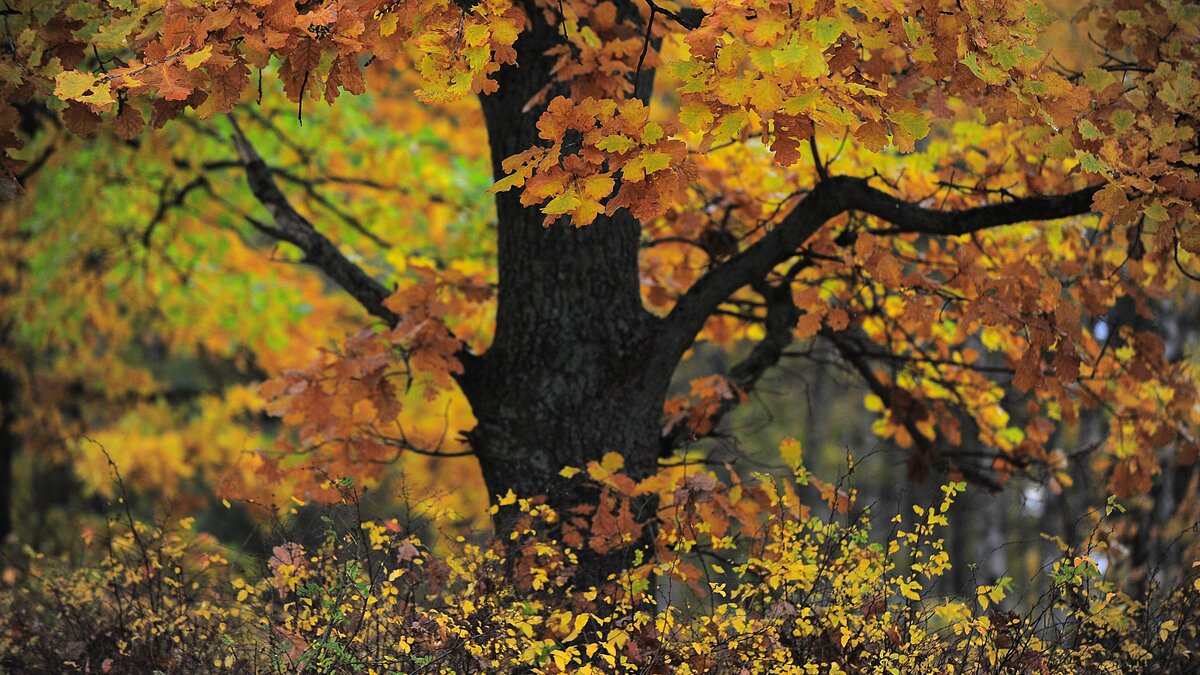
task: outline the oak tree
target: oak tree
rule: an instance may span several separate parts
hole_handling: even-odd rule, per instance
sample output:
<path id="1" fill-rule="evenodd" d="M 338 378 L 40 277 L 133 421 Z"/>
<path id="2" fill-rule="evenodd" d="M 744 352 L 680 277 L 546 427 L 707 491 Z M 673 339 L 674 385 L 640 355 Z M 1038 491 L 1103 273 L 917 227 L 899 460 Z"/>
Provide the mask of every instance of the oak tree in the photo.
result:
<path id="1" fill-rule="evenodd" d="M 1066 484 L 1069 461 L 1095 461 L 1118 496 L 1147 492 L 1165 463 L 1196 461 L 1197 396 L 1194 375 L 1154 324 L 1154 306 L 1186 298 L 1200 244 L 1197 219 L 1200 8 L 1182 0 L 1094 0 L 1062 20 L 1038 0 L 694 0 L 241 0 L 185 1 L 10 0 L 3 12 L 0 127 L 4 194 L 18 199 L 40 160 L 29 138 L 30 119 L 141 143 L 185 122 L 213 130 L 226 158 L 186 168 L 200 176 L 237 169 L 258 210 L 238 212 L 255 235 L 283 245 L 354 298 L 377 323 L 314 355 L 308 366 L 280 372 L 262 388 L 271 409 L 296 429 L 289 451 L 342 471 L 366 471 L 400 452 L 476 457 L 502 529 L 513 522 L 512 496 L 546 495 L 551 504 L 584 515 L 592 530 L 641 527 L 654 509 L 590 503 L 577 469 L 617 453 L 632 480 L 649 478 L 662 460 L 719 431 L 721 422 L 782 359 L 827 356 L 861 377 L 878 434 L 905 452 L 912 477 L 937 471 L 995 487 L 1019 471 Z M 378 190 L 370 175 L 350 181 L 333 168 L 304 181 L 267 155 L 250 122 L 265 90 L 279 85 L 301 119 L 322 99 L 337 108 L 361 105 L 341 94 L 416 97 L 427 116 L 449 115 L 466 138 L 481 119 L 492 173 L 494 267 L 436 259 L 395 264 L 380 248 L 404 248 L 420 209 L 464 202 L 452 188 L 388 222 L 326 222 L 302 200 L 315 184 Z M 711 342 L 739 355 L 731 368 L 693 380 L 687 395 L 671 396 L 675 372 L 698 342 Z M 466 400 L 460 438 L 426 438 L 405 431 L 446 398 Z M 1103 410 L 1109 433 L 1086 452 L 1063 450 L 1053 440 L 1089 409 Z M 1091 54 L 1057 55 L 1046 35 L 1058 25 L 1084 31 Z M 595 572 L 632 556 L 627 546 L 593 545 Z M 345 163 L 330 127 L 329 161 Z M 285 474 L 289 463 L 270 459 L 268 475 Z"/>

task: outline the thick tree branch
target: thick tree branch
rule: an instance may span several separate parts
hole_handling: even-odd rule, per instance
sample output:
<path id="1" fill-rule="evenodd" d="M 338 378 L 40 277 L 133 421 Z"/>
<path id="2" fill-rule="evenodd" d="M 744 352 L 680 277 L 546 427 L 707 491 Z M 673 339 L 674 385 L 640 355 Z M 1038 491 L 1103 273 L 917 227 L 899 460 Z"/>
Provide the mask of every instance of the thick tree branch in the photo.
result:
<path id="1" fill-rule="evenodd" d="M 1051 220 L 1091 212 L 1092 197 L 1101 187 L 1094 186 L 1059 196 L 1031 196 L 967 209 L 946 211 L 926 208 L 893 196 L 871 186 L 865 178 L 836 176 L 821 181 L 771 232 L 702 277 L 681 297 L 672 311 L 664 320 L 656 352 L 664 362 L 681 357 L 712 312 L 738 289 L 767 275 L 773 268 L 789 258 L 827 221 L 843 212 L 858 211 L 875 216 L 894 225 L 879 232 L 887 233 L 918 232 L 942 236 L 961 235 L 990 228 L 1030 221 Z"/>
<path id="2" fill-rule="evenodd" d="M 844 187 L 838 194 L 846 209 L 864 212 L 891 223 L 892 227 L 876 230 L 882 233 L 898 233 L 915 232 L 944 236 L 961 235 L 1001 226 L 1025 222 L 1050 220 L 1091 213 L 1093 196 L 1102 186 L 1093 186 L 1062 195 L 1046 196 L 1032 196 L 961 210 L 938 210 L 921 207 L 890 195 L 867 184 L 866 180 L 839 178 Z"/>
<path id="3" fill-rule="evenodd" d="M 925 208 L 890 195 L 869 185 L 867 178 L 833 177 L 822 180 L 771 232 L 702 277 L 685 293 L 662 323 L 651 366 L 672 369 L 707 320 L 732 294 L 745 285 L 754 284 L 767 301 L 767 335 L 731 373 L 731 379 L 743 391 L 749 391 L 764 373 L 778 362 L 790 343 L 799 312 L 792 302 L 789 283 L 770 288 L 764 280 L 774 268 L 793 256 L 804 243 L 830 219 L 846 211 L 861 211 L 891 223 L 893 227 L 879 231 L 892 233 L 917 232 L 940 236 L 953 236 L 1020 222 L 1055 219 L 1091 212 L 1092 197 L 1100 186 L 1095 186 L 1060 196 L 1033 196 L 956 211 L 943 211 Z M 848 362 L 856 369 L 875 393 L 887 400 L 888 391 L 874 375 L 863 352 L 848 341 L 848 336 L 827 335 Z M 694 432 L 683 424 L 662 437 L 660 451 L 663 456 L 693 439 Z M 927 458 L 932 460 L 938 456 L 930 440 L 924 438 L 910 419 L 904 424 Z M 995 482 L 970 466 L 956 467 L 974 481 L 994 487 Z M 738 400 L 728 400 L 709 416 L 714 424 L 737 405 Z"/>
<path id="4" fill-rule="evenodd" d="M 806 197 L 771 231 L 747 248 L 705 274 L 681 297 L 672 311 L 663 321 L 657 352 L 659 357 L 673 364 L 691 344 L 695 336 L 715 309 L 740 288 L 766 276 L 776 266 L 795 254 L 796 250 L 826 222 L 840 212 L 841 208 L 828 181 L 821 183 Z"/>
<path id="5" fill-rule="evenodd" d="M 251 219 L 254 226 L 269 235 L 297 246 L 304 253 L 304 262 L 320 269 L 352 296 L 372 315 L 394 326 L 400 318 L 382 303 L 391 294 L 387 288 L 346 257 L 333 242 L 319 232 L 301 215 L 294 209 L 276 183 L 270 169 L 233 118 L 229 117 L 234 130 L 233 140 L 246 172 L 248 182 L 253 194 L 272 216 L 274 227 Z"/>

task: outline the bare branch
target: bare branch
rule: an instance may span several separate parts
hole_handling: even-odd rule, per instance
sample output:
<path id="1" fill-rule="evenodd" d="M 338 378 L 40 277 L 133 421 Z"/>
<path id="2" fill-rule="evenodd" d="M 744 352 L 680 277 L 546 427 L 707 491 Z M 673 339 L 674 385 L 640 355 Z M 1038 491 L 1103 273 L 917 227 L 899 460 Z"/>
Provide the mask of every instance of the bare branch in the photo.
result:
<path id="1" fill-rule="evenodd" d="M 955 236 L 1022 222 L 1051 220 L 1091 213 L 1093 196 L 1102 186 L 1093 186 L 1062 195 L 1020 197 L 997 203 L 961 210 L 937 210 L 922 207 L 895 197 L 868 185 L 866 181 L 841 178 L 849 187 L 841 197 L 846 209 L 868 213 L 891 223 L 893 227 L 876 230 L 877 233 L 897 233 L 916 232 L 942 236 Z"/>
<path id="2" fill-rule="evenodd" d="M 159 193 L 159 203 L 154 214 L 147 225 L 143 230 L 141 238 L 142 244 L 148 250 L 151 246 L 153 234 L 158 225 L 162 222 L 170 210 L 182 206 L 190 193 L 196 190 L 211 190 L 211 186 L 204 175 L 198 175 L 171 194 L 172 180 L 168 177 L 161 186 Z"/>
<path id="3" fill-rule="evenodd" d="M 391 248 L 391 243 L 383 239 L 369 229 L 357 218 L 341 208 L 316 189 L 317 181 L 306 179 L 281 169 L 273 168 L 271 172 L 286 181 L 303 188 L 309 197 L 356 231 L 378 246 L 385 249 Z"/>
<path id="4" fill-rule="evenodd" d="M 252 219 L 256 227 L 270 236 L 292 243 L 304 253 L 304 262 L 320 269 L 352 296 L 372 315 L 383 320 L 390 326 L 395 325 L 400 318 L 382 303 L 390 294 L 387 288 L 346 257 L 334 244 L 294 209 L 276 183 L 271 171 L 238 125 L 234 117 L 229 116 L 234 132 L 233 141 L 245 170 L 251 191 L 272 216 L 275 226 L 268 226 Z"/>

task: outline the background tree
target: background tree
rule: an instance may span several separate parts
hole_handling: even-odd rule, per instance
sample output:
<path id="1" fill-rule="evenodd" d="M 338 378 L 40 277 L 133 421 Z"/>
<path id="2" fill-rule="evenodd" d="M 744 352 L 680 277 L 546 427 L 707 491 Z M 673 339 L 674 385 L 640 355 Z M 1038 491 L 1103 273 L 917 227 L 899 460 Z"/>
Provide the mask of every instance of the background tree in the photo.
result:
<path id="1" fill-rule="evenodd" d="M 242 170 L 257 209 L 233 209 L 260 236 L 285 243 L 296 259 L 320 269 L 381 323 L 264 386 L 271 410 L 296 426 L 295 455 L 335 469 L 368 467 L 403 450 L 434 455 L 474 454 L 492 496 L 545 494 L 560 508 L 580 502 L 579 477 L 566 470 L 617 452 L 633 480 L 650 477 L 662 459 L 706 436 L 787 353 L 833 358 L 862 378 L 878 434 L 907 452 L 910 476 L 942 471 L 996 487 L 1017 471 L 1067 485 L 1071 459 L 1092 458 L 1115 495 L 1150 493 L 1165 461 L 1195 462 L 1196 391 L 1189 364 L 1168 354 L 1151 307 L 1186 295 L 1179 285 L 1200 245 L 1196 217 L 1197 8 L 1182 2 L 1093 3 L 1073 20 L 1087 26 L 1098 52 L 1076 66 L 1060 66 L 1038 38 L 1055 17 L 1037 2 L 695 2 L 691 8 L 664 2 L 272 2 L 213 4 L 29 3 L 4 10 L 10 58 L 3 61 L 6 127 L 17 129 L 21 106 L 41 106 L 77 134 L 103 129 L 130 139 L 185 113 L 201 120 L 226 112 L 227 157 L 193 172 Z M 266 155 L 248 122 L 266 71 L 277 76 L 301 118 L 307 102 L 367 91 L 364 67 L 453 117 L 456 133 L 477 120 L 459 101 L 478 93 L 495 185 L 495 276 L 482 266 L 440 259 L 397 262 L 380 242 L 399 241 L 404 222 L 343 222 L 338 238 L 290 193 L 339 180 L 333 171 L 298 180 Z M 694 379 L 686 396 L 670 398 L 672 378 L 697 341 L 753 344 L 727 371 Z M 473 422 L 454 417 L 462 441 L 412 433 L 433 401 L 459 401 L 465 396 Z M 6 191 L 19 192 L 20 159 L 37 160 L 9 134 Z M 1103 438 L 1080 438 L 1078 420 L 1086 409 L 1101 410 Z M 360 196 L 384 185 L 368 178 L 338 186 Z M 512 509 L 500 508 L 496 524 L 507 527 Z M 593 527 L 613 514 L 589 511 Z"/>

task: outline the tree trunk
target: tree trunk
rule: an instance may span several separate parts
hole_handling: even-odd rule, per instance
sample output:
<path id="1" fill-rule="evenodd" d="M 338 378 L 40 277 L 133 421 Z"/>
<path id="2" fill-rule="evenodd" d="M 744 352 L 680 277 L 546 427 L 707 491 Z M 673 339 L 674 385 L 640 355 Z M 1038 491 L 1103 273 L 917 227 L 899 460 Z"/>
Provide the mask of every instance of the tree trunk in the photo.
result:
<path id="1" fill-rule="evenodd" d="M 649 345 L 658 321 L 642 305 L 638 266 L 640 224 L 624 210 L 579 229 L 564 219 L 547 228 L 538 209 L 520 205 L 518 190 L 497 194 L 499 295 L 494 343 L 483 356 L 468 361 L 461 382 L 479 425 L 468 434 L 492 498 L 511 489 L 520 497 L 547 494 L 551 504 L 562 511 L 582 500 L 578 482 L 558 475 L 563 466 L 581 467 L 611 451 L 624 455 L 626 472 L 637 479 L 652 474 L 657 464 L 662 406 L 671 373 L 647 369 Z M 523 109 L 552 78 L 545 50 L 560 37 L 537 14 L 517 44 L 519 66 L 503 68 L 497 75 L 500 91 L 481 98 L 489 134 L 494 176 L 503 177 L 502 160 L 539 143 L 536 124 L 545 104 Z M 599 575 L 624 556 L 608 557 L 608 563 L 597 559 L 581 565 Z M 499 532 L 511 525 L 514 514 L 503 508 L 494 520 Z M 544 102 L 554 98 L 553 85 Z"/>
<path id="2" fill-rule="evenodd" d="M 7 538 L 13 527 L 11 513 L 13 488 L 12 463 L 18 448 L 19 438 L 13 429 L 16 422 L 16 401 L 18 394 L 17 381 L 12 374 L 3 369 L 0 363 L 0 542 Z"/>

